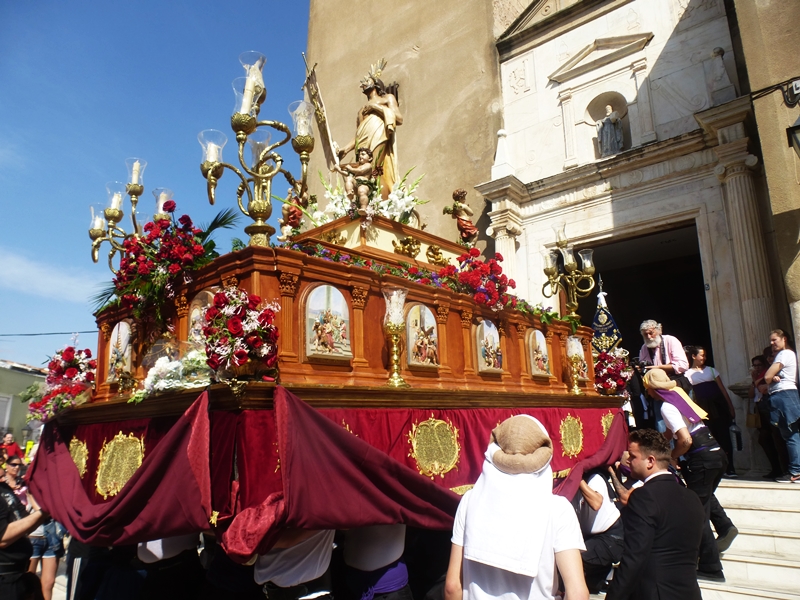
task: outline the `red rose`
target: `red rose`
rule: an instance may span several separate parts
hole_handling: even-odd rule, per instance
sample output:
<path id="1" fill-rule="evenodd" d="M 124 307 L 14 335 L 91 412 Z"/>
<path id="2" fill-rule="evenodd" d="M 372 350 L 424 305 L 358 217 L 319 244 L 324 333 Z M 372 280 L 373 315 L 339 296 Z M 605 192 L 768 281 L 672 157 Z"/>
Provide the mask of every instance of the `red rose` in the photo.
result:
<path id="1" fill-rule="evenodd" d="M 73 361 L 75 357 L 75 352 L 73 347 L 66 347 L 62 352 L 61 358 L 64 362 L 68 363 Z"/>
<path id="2" fill-rule="evenodd" d="M 97 364 L 95 360 L 90 360 L 88 363 L 89 368 L 92 369 L 96 369 Z"/>
<path id="3" fill-rule="evenodd" d="M 73 379 L 78 375 L 78 371 L 75 367 L 71 367 L 66 369 L 64 376 L 69 379 Z"/>
<path id="4" fill-rule="evenodd" d="M 177 264 L 174 263 L 169 266 L 168 270 L 171 276 L 172 275 L 177 275 L 181 270 L 181 266 Z"/>
<path id="5" fill-rule="evenodd" d="M 251 348 L 256 349 L 263 345 L 263 341 L 260 336 L 254 333 L 250 333 L 244 338 L 244 342 Z"/>
<path id="6" fill-rule="evenodd" d="M 83 350 L 84 356 L 86 359 L 91 358 L 92 354 L 90 348 L 89 350 L 88 348 Z"/>
<path id="7" fill-rule="evenodd" d="M 168 200 L 163 204 L 162 209 L 167 213 L 173 213 L 176 208 L 176 204 L 174 200 Z"/>
<path id="8" fill-rule="evenodd" d="M 495 260 L 499 262 L 503 261 L 503 257 L 500 253 L 496 252 L 494 257 L 494 261 Z"/>
<path id="9" fill-rule="evenodd" d="M 193 225 L 191 218 L 187 215 L 180 216 L 179 223 L 187 229 L 191 229 Z"/>
<path id="10" fill-rule="evenodd" d="M 244 333 L 241 320 L 240 318 L 234 316 L 229 319 L 227 324 L 227 328 L 231 335 L 235 337 L 241 337 Z"/>
<path id="11" fill-rule="evenodd" d="M 207 358 L 206 362 L 210 369 L 215 370 L 219 369 L 221 362 L 218 356 L 214 354 L 212 354 Z"/>
<path id="12" fill-rule="evenodd" d="M 147 275 L 150 273 L 150 269 L 146 264 L 142 263 L 143 264 L 140 264 L 137 270 L 137 273 L 141 275 Z"/>
<path id="13" fill-rule="evenodd" d="M 223 292 L 219 292 L 214 295 L 213 302 L 214 306 L 219 309 L 223 308 L 228 305 L 228 298 Z"/>
<path id="14" fill-rule="evenodd" d="M 266 357 L 264 361 L 266 365 L 270 368 L 274 367 L 277 362 L 277 353 L 274 353 Z"/>
<path id="15" fill-rule="evenodd" d="M 239 305 L 234 312 L 234 316 L 239 318 L 240 319 L 244 320 L 247 316 L 247 307 L 244 305 Z"/>
<path id="16" fill-rule="evenodd" d="M 621 388 L 625 387 L 626 382 L 622 379 L 618 379 L 617 382 L 616 381 L 618 387 Z"/>
<path id="17" fill-rule="evenodd" d="M 419 273 L 419 269 L 417 267 L 413 266 L 408 269 L 408 273 L 414 275 L 418 274 Z"/>
<path id="18" fill-rule="evenodd" d="M 245 364 L 249 359 L 249 355 L 247 351 L 243 349 L 239 349 L 234 352 L 233 361 L 235 365 L 239 366 Z"/>
<path id="19" fill-rule="evenodd" d="M 476 303 L 481 304 L 486 304 L 488 300 L 488 299 L 487 295 L 481 292 L 475 294 L 474 299 Z"/>
<path id="20" fill-rule="evenodd" d="M 474 248 L 470 248 L 469 253 L 470 256 L 472 257 L 476 257 L 480 256 L 480 251 L 476 248 L 472 247 Z"/>
<path id="21" fill-rule="evenodd" d="M 258 316 L 258 322 L 260 326 L 264 327 L 272 324 L 274 319 L 274 312 L 270 309 L 266 307 Z"/>
<path id="22" fill-rule="evenodd" d="M 250 294 L 252 295 L 248 295 L 248 308 L 252 310 L 256 310 L 261 302 L 261 298 L 259 296 Z"/>
<path id="23" fill-rule="evenodd" d="M 85 377 L 86 381 L 90 381 L 88 382 L 94 381 L 95 377 L 93 373 L 89 372 L 88 371 L 85 375 Z"/>
<path id="24" fill-rule="evenodd" d="M 196 244 L 192 246 L 192 254 L 195 256 L 202 256 L 205 252 L 205 250 L 202 245 L 198 244 Z"/>
<path id="25" fill-rule="evenodd" d="M 210 322 L 219 315 L 219 310 L 215 307 L 212 306 L 207 309 L 205 315 L 206 322 Z"/>

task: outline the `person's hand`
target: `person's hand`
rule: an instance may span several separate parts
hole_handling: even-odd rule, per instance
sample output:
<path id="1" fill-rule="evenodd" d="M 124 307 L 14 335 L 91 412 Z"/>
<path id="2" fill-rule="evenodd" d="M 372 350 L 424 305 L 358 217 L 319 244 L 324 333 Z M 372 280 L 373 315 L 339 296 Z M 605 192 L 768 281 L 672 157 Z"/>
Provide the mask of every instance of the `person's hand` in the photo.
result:
<path id="1" fill-rule="evenodd" d="M 779 383 L 781 380 L 780 376 L 776 375 L 772 377 L 772 383 Z"/>
<path id="2" fill-rule="evenodd" d="M 670 463 L 675 469 L 679 471 L 681 470 L 680 467 L 678 460 L 679 459 L 672 457 L 671 456 Z"/>

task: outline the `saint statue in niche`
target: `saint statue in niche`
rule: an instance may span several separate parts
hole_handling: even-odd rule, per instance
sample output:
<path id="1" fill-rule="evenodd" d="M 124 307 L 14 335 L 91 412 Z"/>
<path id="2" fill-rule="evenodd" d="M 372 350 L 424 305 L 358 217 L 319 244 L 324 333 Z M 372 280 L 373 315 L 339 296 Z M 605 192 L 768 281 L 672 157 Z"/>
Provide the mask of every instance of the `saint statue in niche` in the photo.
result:
<path id="1" fill-rule="evenodd" d="M 606 116 L 596 123 L 598 147 L 600 152 L 600 157 L 612 156 L 622 151 L 623 147 L 623 133 L 621 120 L 618 112 L 610 105 L 605 106 Z"/>
<path id="2" fill-rule="evenodd" d="M 372 65 L 369 73 L 360 83 L 361 90 L 368 98 L 367 104 L 362 107 L 357 116 L 357 129 L 354 139 L 338 151 L 338 158 L 342 159 L 350 152 L 359 148 L 368 148 L 373 154 L 372 164 L 374 169 L 381 171 L 380 182 L 382 196 L 385 200 L 398 182 L 395 142 L 396 127 L 402 124 L 403 118 L 400 112 L 397 96 L 398 84 L 385 85 L 380 78 L 386 63 L 382 58 L 377 65 Z"/>

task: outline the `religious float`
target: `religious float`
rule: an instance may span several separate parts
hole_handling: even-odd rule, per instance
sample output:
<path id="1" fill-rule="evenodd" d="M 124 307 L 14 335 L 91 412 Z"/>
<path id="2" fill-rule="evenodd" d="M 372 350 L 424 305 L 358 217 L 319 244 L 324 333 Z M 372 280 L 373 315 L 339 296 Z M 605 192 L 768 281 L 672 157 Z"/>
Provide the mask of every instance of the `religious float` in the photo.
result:
<path id="1" fill-rule="evenodd" d="M 119 545 L 213 529 L 228 555 L 241 563 L 267 551 L 284 528 L 328 529 L 400 523 L 422 528 L 450 529 L 459 497 L 478 479 L 491 429 L 511 415 L 532 414 L 545 425 L 555 446 L 552 466 L 558 493 L 574 495 L 584 469 L 610 464 L 627 443 L 619 396 L 597 394 L 592 353 L 593 330 L 578 323 L 576 298 L 593 288 L 591 254 L 581 254 L 582 269 L 562 234 L 546 257 L 549 295 L 565 294 L 567 319 L 514 297 L 498 256 L 484 261 L 473 244 L 476 234 L 462 190 L 444 210 L 457 219 L 460 235 L 455 243 L 428 233 L 418 225 L 413 184 L 398 176 L 392 150 L 394 128 L 402 122 L 391 88 L 379 80 L 380 63 L 361 84 L 371 104 L 382 103 L 381 118 L 362 110 L 355 141 L 340 151 L 332 144 L 313 68 L 305 84 L 310 101 L 294 106 L 295 131 L 278 122 L 256 120 L 265 95 L 261 73 L 264 57 L 250 52 L 241 58 L 247 75 L 240 88 L 233 120 L 240 166 L 222 162 L 223 134 L 211 130 L 201 133 L 209 200 L 215 202 L 217 181 L 229 170 L 239 177 L 237 205 L 254 222 L 246 227 L 249 245 L 219 257 L 208 235 L 212 227 L 230 225 L 232 212 L 223 212 L 207 230 L 197 229 L 187 215 L 178 218 L 169 190 L 156 190 L 157 206 L 153 220 L 141 228 L 136 219 L 145 162 L 130 158 L 128 184 L 109 185 L 109 205 L 94 212 L 90 234 L 95 262 L 102 244 L 109 241 L 114 284 L 97 315 L 97 351 L 64 349 L 51 362 L 50 392 L 30 407 L 47 423 L 29 481 L 34 495 L 79 541 L 96 545 Z M 330 210 L 323 215 L 308 192 L 306 167 L 314 142 L 312 119 L 333 170 L 342 174 L 341 186 L 328 189 Z M 281 173 L 292 187 L 283 203 L 279 244 L 271 241 L 272 181 Z M 289 142 L 300 157 L 303 173 L 297 180 L 284 169 L 276 148 Z M 133 234 L 121 230 L 124 194 L 129 196 Z M 389 133 L 365 142 L 362 120 Z M 267 127 L 282 133 L 283 139 L 272 145 L 259 135 Z M 357 150 L 357 162 L 342 165 L 338 160 L 349 149 Z M 301 231 L 305 218 L 317 226 Z M 249 143 L 253 161 L 243 158 Z"/>

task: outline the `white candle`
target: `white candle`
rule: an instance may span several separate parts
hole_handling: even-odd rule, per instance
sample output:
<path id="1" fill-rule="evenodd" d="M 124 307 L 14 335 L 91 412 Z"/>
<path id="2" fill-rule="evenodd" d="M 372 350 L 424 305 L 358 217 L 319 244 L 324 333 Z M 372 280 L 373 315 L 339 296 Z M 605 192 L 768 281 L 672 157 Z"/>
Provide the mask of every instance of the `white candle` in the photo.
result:
<path id="1" fill-rule="evenodd" d="M 253 101 L 255 90 L 255 78 L 251 72 L 247 77 L 242 104 L 240 109 L 240 113 L 249 114 Z"/>
<path id="2" fill-rule="evenodd" d="M 122 205 L 122 197 L 120 192 L 115 192 L 111 202 L 110 208 L 117 210 L 120 210 Z"/>
<path id="3" fill-rule="evenodd" d="M 140 175 L 140 163 L 138 160 L 133 163 L 132 169 L 131 184 L 138 184 Z"/>
<path id="4" fill-rule="evenodd" d="M 158 199 L 157 208 L 157 212 L 158 214 L 162 214 L 164 213 L 163 206 L 165 202 L 169 199 L 167 193 L 165 192 L 161 192 Z"/>
<path id="5" fill-rule="evenodd" d="M 105 225 L 104 220 L 101 216 L 94 216 L 91 229 L 99 229 L 101 230 L 105 229 Z"/>
<path id="6" fill-rule="evenodd" d="M 217 144 L 209 143 L 207 147 L 206 154 L 206 162 L 218 162 L 220 154 L 220 148 Z"/>

